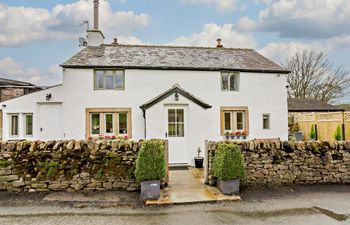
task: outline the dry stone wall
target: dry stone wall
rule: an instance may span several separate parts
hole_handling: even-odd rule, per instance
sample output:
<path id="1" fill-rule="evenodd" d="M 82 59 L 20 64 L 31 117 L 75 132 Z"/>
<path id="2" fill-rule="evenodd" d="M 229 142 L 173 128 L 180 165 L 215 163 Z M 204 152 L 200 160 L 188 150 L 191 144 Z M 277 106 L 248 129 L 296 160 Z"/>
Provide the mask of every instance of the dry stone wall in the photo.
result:
<path id="1" fill-rule="evenodd" d="M 44 142 L 40 141 L 6 142 L 1 142 L 0 159 L 0 191 L 26 192 L 47 191 L 53 190 L 64 191 L 77 191 L 84 190 L 88 191 L 101 190 L 120 189 L 130 191 L 138 190 L 139 186 L 134 179 L 134 171 L 138 152 L 141 146 L 141 142 L 137 142 L 121 139 L 113 140 L 52 141 Z"/>
<path id="2" fill-rule="evenodd" d="M 261 142 L 257 141 L 249 141 L 245 142 L 231 142 L 239 145 L 241 149 L 245 159 L 247 177 L 243 182 L 244 185 L 272 185 L 311 184 L 339 183 L 346 184 L 350 183 L 350 142 L 295 142 L 265 141 Z M 218 144 L 224 142 L 214 142 L 210 141 L 208 144 L 208 180 L 211 185 L 215 184 L 216 180 L 212 175 L 212 164 Z"/>

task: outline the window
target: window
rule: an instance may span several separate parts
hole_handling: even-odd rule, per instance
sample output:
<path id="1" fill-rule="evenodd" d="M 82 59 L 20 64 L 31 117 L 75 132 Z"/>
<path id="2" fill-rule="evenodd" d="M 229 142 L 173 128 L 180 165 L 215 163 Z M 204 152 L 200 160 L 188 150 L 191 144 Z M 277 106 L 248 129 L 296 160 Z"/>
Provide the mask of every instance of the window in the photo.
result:
<path id="1" fill-rule="evenodd" d="M 91 119 L 86 121 L 86 137 L 99 135 L 108 136 L 127 136 L 131 139 L 131 109 L 127 108 L 123 109 L 117 108 L 103 108 L 99 109 L 98 108 L 94 109 L 86 109 L 86 116 Z"/>
<path id="2" fill-rule="evenodd" d="M 249 123 L 248 108 L 246 107 L 221 107 L 220 116 L 220 121 L 221 121 L 220 125 L 221 131 L 221 135 L 223 135 L 227 132 L 234 132 L 238 131 L 243 132 L 243 131 L 247 133 L 249 132 Z"/>
<path id="3" fill-rule="evenodd" d="M 95 90 L 124 90 L 125 79 L 124 72 L 123 70 L 95 70 L 94 79 L 94 86 Z"/>
<path id="4" fill-rule="evenodd" d="M 25 114 L 24 117 L 24 126 L 25 124 L 24 131 L 24 135 L 27 136 L 32 136 L 33 134 L 33 115 L 31 114 Z"/>
<path id="5" fill-rule="evenodd" d="M 228 132 L 237 131 L 242 131 L 245 129 L 244 124 L 244 112 L 236 111 L 224 111 L 224 124 L 225 132 L 230 131 Z"/>
<path id="6" fill-rule="evenodd" d="M 222 72 L 221 75 L 221 90 L 224 91 L 238 91 L 239 89 L 239 72 Z"/>
<path id="7" fill-rule="evenodd" d="M 268 114 L 263 114 L 263 129 L 270 129 L 270 115 Z"/>
<path id="8" fill-rule="evenodd" d="M 97 135 L 101 133 L 100 130 L 100 114 L 94 113 L 92 114 L 91 115 L 91 134 L 93 135 Z"/>
<path id="9" fill-rule="evenodd" d="M 184 137 L 184 109 L 168 109 L 168 136 L 171 137 Z"/>
<path id="10" fill-rule="evenodd" d="M 15 137 L 17 137 L 19 134 L 19 115 L 17 114 L 12 114 L 14 115 L 10 115 L 10 136 Z"/>
<path id="11" fill-rule="evenodd" d="M 127 126 L 127 113 L 118 113 L 119 121 L 118 119 L 119 134 L 124 134 L 124 135 L 128 133 Z"/>
<path id="12" fill-rule="evenodd" d="M 114 132 L 113 118 L 113 114 L 109 113 L 107 114 L 105 114 L 105 133 L 108 134 L 113 134 Z"/>

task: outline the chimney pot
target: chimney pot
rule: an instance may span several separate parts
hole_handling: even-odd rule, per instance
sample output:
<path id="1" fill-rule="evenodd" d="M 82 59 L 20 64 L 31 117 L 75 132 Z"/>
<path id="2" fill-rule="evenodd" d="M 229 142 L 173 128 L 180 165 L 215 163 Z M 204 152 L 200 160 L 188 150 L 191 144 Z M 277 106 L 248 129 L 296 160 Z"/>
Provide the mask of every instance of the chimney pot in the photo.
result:
<path id="1" fill-rule="evenodd" d="M 221 41 L 222 41 L 219 37 L 217 40 L 217 46 L 215 47 L 219 48 L 223 48 L 223 44 L 222 46 Z"/>
<path id="2" fill-rule="evenodd" d="M 94 30 L 99 30 L 99 0 L 95 0 L 93 1 L 94 5 Z"/>

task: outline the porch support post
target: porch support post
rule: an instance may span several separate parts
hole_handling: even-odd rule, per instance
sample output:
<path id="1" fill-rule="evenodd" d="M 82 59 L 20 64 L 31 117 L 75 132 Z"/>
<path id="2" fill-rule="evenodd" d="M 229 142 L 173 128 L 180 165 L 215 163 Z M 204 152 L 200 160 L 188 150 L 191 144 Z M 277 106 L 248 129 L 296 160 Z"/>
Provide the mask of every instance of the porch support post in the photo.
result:
<path id="1" fill-rule="evenodd" d="M 209 183 L 208 172 L 209 174 L 209 158 L 208 145 L 208 141 L 206 138 L 204 146 L 204 183 L 207 184 Z"/>

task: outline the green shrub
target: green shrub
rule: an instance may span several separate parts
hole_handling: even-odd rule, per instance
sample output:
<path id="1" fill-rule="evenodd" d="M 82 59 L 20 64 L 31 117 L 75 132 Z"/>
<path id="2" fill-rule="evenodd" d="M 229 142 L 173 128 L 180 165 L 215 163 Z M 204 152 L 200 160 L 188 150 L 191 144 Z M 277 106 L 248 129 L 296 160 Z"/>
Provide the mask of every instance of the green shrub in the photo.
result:
<path id="1" fill-rule="evenodd" d="M 310 139 L 315 139 L 316 137 L 315 125 L 313 124 L 312 123 L 309 135 Z"/>
<path id="2" fill-rule="evenodd" d="M 317 143 L 311 143 L 311 151 L 315 154 L 321 154 L 321 152 L 316 144 Z"/>
<path id="3" fill-rule="evenodd" d="M 218 148 L 217 148 L 213 162 L 213 176 L 221 180 L 226 180 L 239 179 L 237 178 L 244 179 L 245 177 L 245 170 L 244 159 L 242 154 L 238 146 L 234 144 L 219 144 Z"/>
<path id="4" fill-rule="evenodd" d="M 342 131 L 340 126 L 338 125 L 335 131 L 334 136 L 335 140 L 340 141 L 342 140 Z"/>
<path id="5" fill-rule="evenodd" d="M 166 166 L 164 150 L 164 146 L 162 141 L 156 140 L 148 140 L 143 142 L 140 150 L 138 156 L 136 163 L 135 176 L 138 181 L 157 180 L 161 180 L 165 178 L 166 172 Z"/>

